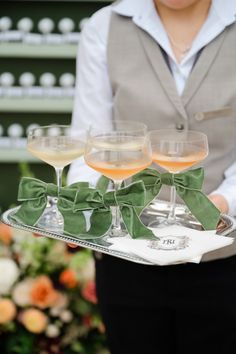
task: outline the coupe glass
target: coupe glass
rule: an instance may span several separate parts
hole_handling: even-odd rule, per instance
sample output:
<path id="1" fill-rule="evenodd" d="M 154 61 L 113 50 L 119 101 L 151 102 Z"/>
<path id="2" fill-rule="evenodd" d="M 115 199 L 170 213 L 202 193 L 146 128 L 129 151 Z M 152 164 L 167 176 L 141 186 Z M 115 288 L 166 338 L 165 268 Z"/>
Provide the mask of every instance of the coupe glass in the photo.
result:
<path id="1" fill-rule="evenodd" d="M 154 130 L 149 132 L 152 149 L 152 158 L 155 163 L 169 172 L 175 174 L 183 171 L 198 163 L 206 158 L 208 154 L 208 140 L 206 135 L 201 132 L 195 131 L 180 131 L 172 129 L 164 129 L 160 130 Z M 181 222 L 176 220 L 175 208 L 176 202 L 176 190 L 174 186 L 171 186 L 170 205 L 170 209 L 168 217 L 163 220 L 158 218 L 148 225 L 152 227 L 161 227 L 176 224 L 181 224 Z"/>
<path id="2" fill-rule="evenodd" d="M 70 164 L 74 160 L 83 155 L 84 151 L 86 136 L 86 132 L 82 131 L 79 133 L 74 133 L 70 125 L 50 125 L 48 126 L 40 126 L 28 132 L 27 141 L 27 148 L 30 153 L 48 164 L 54 167 L 56 174 L 56 178 L 58 191 L 62 184 L 62 175 L 64 167 Z M 48 197 L 48 201 L 47 206 L 43 214 L 39 220 L 36 226 L 49 230 L 59 232 L 63 232 L 64 222 L 63 218 L 57 207 L 57 198 Z"/>
<path id="3" fill-rule="evenodd" d="M 151 148 L 150 141 L 147 134 L 147 129 L 145 125 L 140 123 L 127 121 L 115 121 L 109 129 L 101 130 L 97 130 L 91 129 L 88 134 L 88 138 L 85 150 L 85 161 L 90 167 L 99 172 L 113 181 L 115 190 L 119 189 L 123 181 L 125 180 L 149 166 L 152 162 Z M 111 229 L 108 236 L 118 237 L 128 234 L 122 229 L 120 212 L 118 207 L 113 207 L 113 220 Z"/>

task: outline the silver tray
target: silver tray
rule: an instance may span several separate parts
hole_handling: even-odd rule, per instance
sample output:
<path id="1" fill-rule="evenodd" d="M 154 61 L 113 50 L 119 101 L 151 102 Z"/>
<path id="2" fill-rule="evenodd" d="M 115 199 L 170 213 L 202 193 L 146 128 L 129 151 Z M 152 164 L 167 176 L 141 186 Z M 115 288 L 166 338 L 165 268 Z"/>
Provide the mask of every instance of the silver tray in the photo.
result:
<path id="1" fill-rule="evenodd" d="M 66 235 L 62 233 L 58 233 L 33 226 L 18 223 L 11 217 L 19 207 L 6 210 L 1 216 L 1 221 L 12 227 L 30 232 L 37 233 L 43 236 L 73 244 L 90 249 L 90 250 L 103 253 L 140 264 L 153 265 L 152 263 L 132 254 L 109 249 L 110 244 L 102 238 L 94 240 L 85 240 L 78 237 Z M 157 217 L 167 217 L 169 209 L 169 203 L 157 200 L 149 205 L 142 214 L 141 218 L 144 224 L 148 225 L 149 222 Z M 189 212 L 184 205 L 176 205 L 176 215 L 177 219 L 186 219 L 186 227 L 202 230 L 201 226 Z M 217 234 L 225 236 L 230 235 L 236 228 L 236 219 L 227 215 L 221 215 L 221 219 L 217 230 Z"/>

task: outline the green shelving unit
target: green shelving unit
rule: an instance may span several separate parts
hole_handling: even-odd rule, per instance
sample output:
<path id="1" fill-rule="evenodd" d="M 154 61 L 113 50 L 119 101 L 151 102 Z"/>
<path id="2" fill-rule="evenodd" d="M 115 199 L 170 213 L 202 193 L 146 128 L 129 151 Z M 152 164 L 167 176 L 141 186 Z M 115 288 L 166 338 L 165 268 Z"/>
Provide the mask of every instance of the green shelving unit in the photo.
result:
<path id="1" fill-rule="evenodd" d="M 25 58 L 25 59 L 29 58 L 34 59 L 32 58 L 53 59 L 70 59 L 74 60 L 76 57 L 77 49 L 77 45 L 73 44 L 60 44 L 50 45 L 48 44 L 32 45 L 24 43 L 0 43 L 0 58 Z"/>
<path id="2" fill-rule="evenodd" d="M 8 98 L 0 98 L 0 112 L 15 112 L 16 114 L 22 112 L 28 113 L 29 112 L 33 113 L 36 112 L 44 114 L 45 113 L 66 113 L 71 114 L 73 106 L 73 98 L 69 97 L 55 98 L 49 98 L 45 97 L 41 98 L 29 98 L 25 97 L 21 98 L 20 97 Z"/>
<path id="3" fill-rule="evenodd" d="M 2 148 L 1 164 L 2 163 L 9 164 L 16 163 L 16 164 L 24 162 L 33 163 L 41 163 L 40 160 L 39 160 L 28 153 L 26 149 L 23 149 L 15 148 L 14 147 L 10 149 Z"/>

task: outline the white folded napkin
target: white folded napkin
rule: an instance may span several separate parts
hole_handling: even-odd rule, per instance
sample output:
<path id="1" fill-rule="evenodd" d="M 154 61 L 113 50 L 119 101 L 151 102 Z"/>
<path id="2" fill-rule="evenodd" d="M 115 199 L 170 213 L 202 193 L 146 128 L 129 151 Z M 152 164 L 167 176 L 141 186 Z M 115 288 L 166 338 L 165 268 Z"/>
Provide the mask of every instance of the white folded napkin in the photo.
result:
<path id="1" fill-rule="evenodd" d="M 223 236 L 217 235 L 215 230 L 211 231 L 201 231 L 177 225 L 173 225 L 165 227 L 152 229 L 155 235 L 160 238 L 154 241 L 138 239 L 139 240 L 133 239 L 128 235 L 124 237 L 110 237 L 107 241 L 113 244 L 108 248 L 110 249 L 131 254 L 138 256 L 152 264 L 163 265 L 190 262 L 199 263 L 203 254 L 229 245 L 233 243 L 234 239 L 233 237 Z"/>

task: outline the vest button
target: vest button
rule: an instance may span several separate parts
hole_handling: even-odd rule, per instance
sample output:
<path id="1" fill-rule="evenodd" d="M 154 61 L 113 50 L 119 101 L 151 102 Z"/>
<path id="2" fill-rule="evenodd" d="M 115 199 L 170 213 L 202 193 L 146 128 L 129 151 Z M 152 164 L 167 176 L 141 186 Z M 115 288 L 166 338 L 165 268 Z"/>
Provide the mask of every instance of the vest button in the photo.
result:
<path id="1" fill-rule="evenodd" d="M 184 124 L 182 123 L 177 123 L 176 125 L 176 129 L 179 130 L 184 130 Z"/>
<path id="2" fill-rule="evenodd" d="M 196 113 L 195 116 L 194 116 L 197 121 L 202 121 L 204 118 L 204 113 L 202 112 L 198 112 L 200 113 Z"/>

